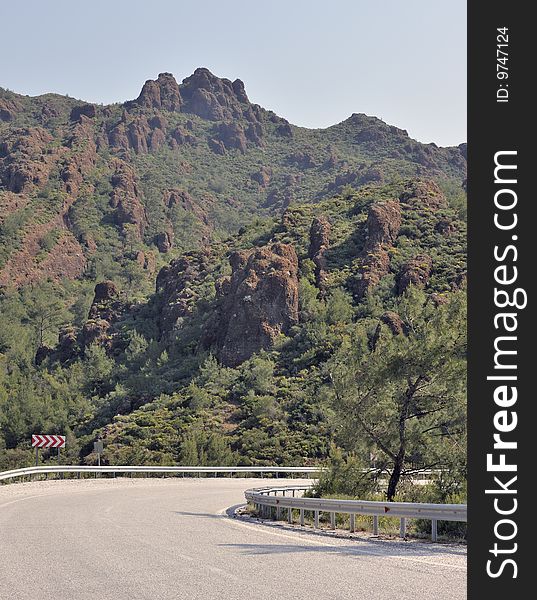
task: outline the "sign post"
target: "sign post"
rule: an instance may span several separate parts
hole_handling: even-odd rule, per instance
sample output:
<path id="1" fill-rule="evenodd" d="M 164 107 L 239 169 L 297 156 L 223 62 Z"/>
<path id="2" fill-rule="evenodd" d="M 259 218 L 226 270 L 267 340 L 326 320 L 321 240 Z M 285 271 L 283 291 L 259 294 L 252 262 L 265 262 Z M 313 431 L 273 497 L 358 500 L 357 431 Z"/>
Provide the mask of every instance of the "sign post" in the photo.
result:
<path id="1" fill-rule="evenodd" d="M 102 440 L 99 440 L 94 442 L 94 451 L 97 455 L 98 465 L 100 468 L 101 464 L 101 453 L 102 455 L 104 449 L 104 445 Z"/>
<path id="2" fill-rule="evenodd" d="M 66 444 L 66 440 L 65 436 L 59 435 L 54 435 L 32 434 L 32 447 L 35 447 L 36 451 L 36 466 L 38 466 L 39 452 L 39 448 L 57 448 L 58 460 L 59 461 L 60 448 L 64 448 Z"/>

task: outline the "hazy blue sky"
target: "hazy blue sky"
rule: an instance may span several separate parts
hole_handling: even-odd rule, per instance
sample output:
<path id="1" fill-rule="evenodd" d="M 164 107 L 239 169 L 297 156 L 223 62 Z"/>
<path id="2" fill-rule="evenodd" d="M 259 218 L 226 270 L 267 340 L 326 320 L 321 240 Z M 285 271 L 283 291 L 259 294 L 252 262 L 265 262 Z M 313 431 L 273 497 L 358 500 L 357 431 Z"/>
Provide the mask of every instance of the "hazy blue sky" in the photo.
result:
<path id="1" fill-rule="evenodd" d="M 249 98 L 300 126 L 323 127 L 339 122 L 354 112 L 364 112 L 403 128 L 420 141 L 451 145 L 466 141 L 466 1 L 460 0 L 93 0 L 1 0 L 0 5 L 0 86 L 32 96 L 47 92 L 63 93 L 89 101 L 107 103 L 136 98 L 144 81 L 164 71 L 172 72 L 179 82 L 203 65 L 219 76 L 243 79 Z"/>

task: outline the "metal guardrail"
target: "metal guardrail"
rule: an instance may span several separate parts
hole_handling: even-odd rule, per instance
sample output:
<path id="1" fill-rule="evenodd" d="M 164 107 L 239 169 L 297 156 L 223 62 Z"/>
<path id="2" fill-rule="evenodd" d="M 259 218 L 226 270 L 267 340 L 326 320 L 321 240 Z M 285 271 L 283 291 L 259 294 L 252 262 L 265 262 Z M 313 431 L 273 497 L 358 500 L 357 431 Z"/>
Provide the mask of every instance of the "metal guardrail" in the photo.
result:
<path id="1" fill-rule="evenodd" d="M 284 486 L 249 489 L 245 493 L 246 500 L 254 505 L 264 518 L 271 518 L 274 508 L 276 513 L 276 518 L 281 518 L 281 509 L 287 509 L 287 518 L 289 523 L 293 522 L 293 509 L 298 509 L 300 525 L 305 526 L 305 511 L 312 511 L 314 528 L 319 528 L 319 516 L 321 512 L 330 513 L 330 523 L 333 530 L 336 526 L 336 514 L 350 514 L 350 531 L 355 532 L 355 514 L 373 516 L 373 534 L 378 536 L 379 517 L 384 516 L 400 518 L 400 535 L 403 539 L 406 535 L 406 518 L 414 518 L 431 520 L 431 536 L 433 541 L 437 541 L 437 521 L 450 521 L 467 522 L 467 505 L 367 501 L 296 497 L 299 493 L 308 490 L 309 486 Z"/>
<path id="2" fill-rule="evenodd" d="M 214 466 L 89 466 L 64 465 L 57 465 L 53 466 L 43 466 L 23 468 L 0 472 L 0 481 L 21 477 L 28 477 L 41 474 L 57 474 L 74 473 L 79 474 L 92 473 L 132 474 L 136 473 L 157 474 L 191 474 L 198 475 L 202 473 L 216 474 L 220 473 L 267 474 L 272 473 L 277 475 L 282 474 L 310 474 L 319 472 L 320 467 L 298 467 L 276 466 L 261 467 L 251 466 L 232 466 L 228 467 Z"/>

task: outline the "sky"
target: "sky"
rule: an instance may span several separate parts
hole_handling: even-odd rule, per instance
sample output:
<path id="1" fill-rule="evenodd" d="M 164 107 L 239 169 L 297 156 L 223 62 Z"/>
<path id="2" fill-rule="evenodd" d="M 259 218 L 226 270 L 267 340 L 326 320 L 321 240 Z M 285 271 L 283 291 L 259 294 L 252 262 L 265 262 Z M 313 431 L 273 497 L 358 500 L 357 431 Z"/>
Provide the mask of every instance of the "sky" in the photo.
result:
<path id="1" fill-rule="evenodd" d="M 160 72 L 172 72 L 179 82 L 201 66 L 209 68 L 216 76 L 243 79 L 250 100 L 288 119 L 293 124 L 313 128 L 327 127 L 348 118 L 352 113 L 367 113 L 406 130 L 415 139 L 444 146 L 466 142 L 466 0 L 221 0 L 93 0 L 84 3 L 71 0 L 3 0 L 0 4 L 0 87 L 34 96 L 52 91 L 96 103 L 120 102 L 137 97 L 145 79 L 155 79 Z"/>

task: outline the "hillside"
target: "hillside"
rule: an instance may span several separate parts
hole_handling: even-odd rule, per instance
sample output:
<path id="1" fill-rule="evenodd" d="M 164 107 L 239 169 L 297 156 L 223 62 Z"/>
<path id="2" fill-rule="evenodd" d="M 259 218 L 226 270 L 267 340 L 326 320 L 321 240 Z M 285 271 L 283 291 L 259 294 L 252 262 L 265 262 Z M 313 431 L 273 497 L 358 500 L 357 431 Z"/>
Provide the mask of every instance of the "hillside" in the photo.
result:
<path id="1" fill-rule="evenodd" d="M 20 285 L 46 278 L 73 279 L 93 273 L 105 278 L 121 277 L 116 263 L 150 278 L 169 258 L 236 231 L 247 220 L 280 212 L 294 202 L 310 202 L 334 195 L 346 185 L 357 187 L 372 182 L 381 183 L 396 177 L 432 177 L 442 181 L 446 189 L 458 189 L 465 176 L 465 148 L 439 148 L 414 142 L 406 133 L 375 118 L 356 114 L 338 125 L 322 130 L 310 130 L 293 126 L 270 111 L 249 102 L 242 82 L 217 78 L 205 69 L 198 69 L 179 86 L 171 74 L 163 73 L 154 81 L 147 81 L 137 99 L 120 105 L 98 106 L 51 94 L 31 98 L 0 90 L 0 203 L 1 224 L 0 285 Z"/>
<path id="2" fill-rule="evenodd" d="M 105 460 L 111 463 L 316 463 L 327 458 L 332 442 L 366 458 L 375 446 L 364 432 L 356 432 L 350 444 L 338 422 L 338 402 L 355 388 L 343 372 L 346 364 L 375 357 L 386 343 L 386 357 L 396 345 L 439 374 L 444 367 L 438 353 L 454 341 L 453 357 L 463 360 L 463 302 L 466 268 L 465 147 L 440 148 L 415 142 L 404 131 L 359 113 L 323 131 L 297 128 L 273 113 L 249 102 L 242 82 L 220 79 L 200 68 L 180 84 L 168 73 L 146 83 L 137 99 L 120 105 L 98 106 L 51 94 L 33 99 L 5 91 L 0 92 L 1 269 L 0 400 L 0 468 L 31 461 L 27 442 L 32 432 L 68 432 L 67 460 L 93 462 L 92 445 L 98 435 L 105 440 Z M 444 431 L 441 437 L 414 436 L 407 461 L 418 466 L 454 459 L 453 440 L 464 440 L 463 396 L 451 397 L 435 410 L 424 409 L 425 395 L 413 409 L 423 431 Z M 406 380 L 395 363 L 389 366 L 394 388 Z M 417 358 L 421 348 L 430 350 L 425 362 Z"/>

